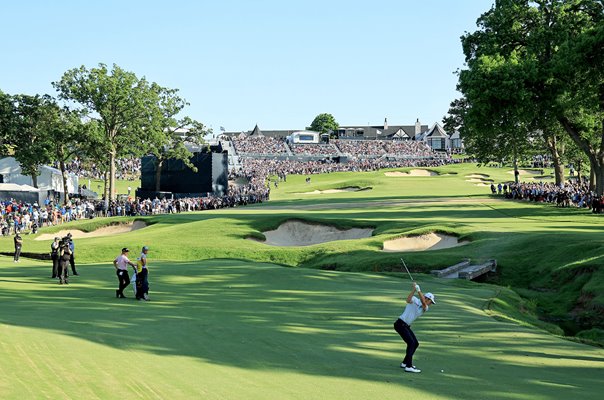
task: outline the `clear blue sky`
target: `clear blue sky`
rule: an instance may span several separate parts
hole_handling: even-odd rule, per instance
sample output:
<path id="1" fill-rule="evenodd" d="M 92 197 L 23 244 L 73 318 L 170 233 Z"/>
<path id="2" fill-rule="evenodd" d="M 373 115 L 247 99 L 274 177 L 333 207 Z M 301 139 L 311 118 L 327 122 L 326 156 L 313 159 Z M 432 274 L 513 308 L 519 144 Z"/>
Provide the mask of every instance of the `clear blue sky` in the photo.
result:
<path id="1" fill-rule="evenodd" d="M 417 118 L 429 125 L 441 120 L 452 100 L 458 96 L 454 71 L 464 66 L 459 37 L 465 32 L 476 30 L 476 19 L 493 5 L 491 0 L 353 0 L 339 1 L 234 0 L 162 1 L 148 0 L 52 1 L 32 0 L 28 1 L 4 1 L 0 8 L 0 90 L 12 94 L 56 94 L 51 82 L 59 79 L 65 71 L 83 65 L 90 69 L 101 63 L 114 64 L 166 87 L 180 89 L 180 95 L 191 103 L 184 113 L 210 126 L 218 133 L 221 125 L 229 131 L 249 130 L 258 122 L 261 129 L 304 129 L 318 113 L 331 113 L 341 125 L 381 124 L 386 116 L 390 124 L 413 124 Z"/>

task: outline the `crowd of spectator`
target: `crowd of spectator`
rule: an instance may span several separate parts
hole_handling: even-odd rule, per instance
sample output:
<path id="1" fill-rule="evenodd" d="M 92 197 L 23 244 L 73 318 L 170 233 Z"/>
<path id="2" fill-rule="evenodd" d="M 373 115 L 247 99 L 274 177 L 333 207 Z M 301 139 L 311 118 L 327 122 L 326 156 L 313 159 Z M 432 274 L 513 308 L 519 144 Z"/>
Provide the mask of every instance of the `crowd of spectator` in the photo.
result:
<path id="1" fill-rule="evenodd" d="M 80 177 L 96 179 L 104 179 L 104 170 L 100 168 L 95 162 L 84 162 L 77 157 L 65 165 L 68 172 L 73 173 Z M 122 158 L 116 160 L 116 172 L 115 176 L 117 179 L 130 180 L 135 180 L 140 177 L 141 167 L 141 162 L 140 158 L 129 157 L 131 158 Z"/>
<path id="2" fill-rule="evenodd" d="M 0 233 L 5 236 L 23 232 L 34 233 L 42 227 L 56 225 L 93 216 L 95 212 L 95 206 L 92 201 L 82 200 L 76 200 L 65 205 L 47 199 L 44 204 L 20 202 L 12 199 L 0 202 Z"/>
<path id="3" fill-rule="evenodd" d="M 273 154 L 287 154 L 287 150 L 284 141 L 276 139 L 272 137 L 259 136 L 257 137 L 241 136 L 243 137 L 233 137 L 232 141 L 238 154 L 260 154 L 264 155 Z"/>
<path id="4" fill-rule="evenodd" d="M 501 194 L 508 199 L 522 200 L 551 203 L 559 207 L 571 207 L 591 209 L 595 213 L 602 213 L 604 209 L 604 196 L 600 196 L 589 190 L 588 185 L 575 182 L 568 182 L 559 185 L 554 183 L 546 182 L 523 182 L 519 183 L 507 183 L 495 185 L 491 184 L 491 192 Z"/>
<path id="5" fill-rule="evenodd" d="M 434 152 L 425 142 L 421 141 L 410 141 L 384 141 L 384 145 L 385 149 L 388 154 L 404 155 L 408 155 L 418 157 L 429 157 L 434 156 Z"/>
<path id="6" fill-rule="evenodd" d="M 240 170 L 232 171 L 231 177 L 241 176 L 255 176 L 258 182 L 264 182 L 271 176 L 275 175 L 279 177 L 295 174 L 308 175 L 324 173 L 343 172 L 360 172 L 373 171 L 386 168 L 415 167 L 435 167 L 444 165 L 450 160 L 432 159 L 404 159 L 391 161 L 385 160 L 352 160 L 346 163 L 339 163 L 327 160 L 317 161 L 277 160 L 262 160 L 246 158 L 242 160 L 242 166 Z"/>
<path id="7" fill-rule="evenodd" d="M 386 154 L 386 152 L 383 141 L 379 140 L 374 141 L 366 140 L 343 140 L 335 140 L 334 142 L 341 152 L 354 158 L 378 157 Z"/>
<path id="8" fill-rule="evenodd" d="M 289 144 L 290 147 L 293 153 L 297 155 L 312 156 L 328 156 L 326 157 L 338 156 L 338 151 L 332 144 L 328 143 L 315 144 L 315 143 L 306 143 L 302 144 Z"/>

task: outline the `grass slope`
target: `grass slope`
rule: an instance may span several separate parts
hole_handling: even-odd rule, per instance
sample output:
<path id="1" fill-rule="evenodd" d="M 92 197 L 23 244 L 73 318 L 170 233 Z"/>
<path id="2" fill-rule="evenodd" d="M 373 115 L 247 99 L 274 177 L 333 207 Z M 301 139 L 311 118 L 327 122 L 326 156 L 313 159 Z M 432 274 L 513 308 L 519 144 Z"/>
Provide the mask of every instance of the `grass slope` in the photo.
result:
<path id="1" fill-rule="evenodd" d="M 398 367 L 404 347 L 391 325 L 401 311 L 409 285 L 408 280 L 382 275 L 292 268 L 230 260 L 173 263 L 151 261 L 151 303 L 113 298 L 116 281 L 112 266 L 105 263 L 80 266 L 81 276 L 73 278 L 69 287 L 56 285 L 46 276 L 51 272 L 48 263 L 24 262 L 17 264 L 0 258 L 0 293 L 4 310 L 0 315 L 0 343 L 4 354 L 0 363 L 0 399 L 192 399 L 356 399 L 379 398 L 471 399 L 554 399 L 574 397 L 579 392 L 582 399 L 600 399 L 604 350 L 559 339 L 541 331 L 489 317 L 484 310 L 499 291 L 497 287 L 466 282 L 441 281 L 423 276 L 422 287 L 436 292 L 438 304 L 413 325 L 421 343 L 415 362 L 423 374 L 406 374 Z"/>
<path id="2" fill-rule="evenodd" d="M 122 247 L 139 248 L 143 245 L 151 245 L 157 259 L 179 261 L 230 258 L 317 268 L 377 272 L 398 270 L 401 253 L 385 253 L 381 251 L 383 242 L 397 237 L 435 231 L 452 234 L 471 241 L 470 245 L 437 251 L 405 253 L 404 257 L 413 270 L 424 272 L 454 264 L 467 257 L 477 262 L 497 258 L 499 271 L 493 282 L 514 287 L 519 293 L 535 302 L 531 308 L 560 325 L 571 335 L 581 331 L 590 339 L 604 341 L 604 257 L 601 251 L 604 241 L 601 234 L 602 216 L 594 215 L 585 210 L 559 209 L 552 206 L 502 200 L 489 195 L 490 189 L 470 181 L 478 176 L 496 183 L 513 179 L 508 169 L 478 167 L 466 164 L 434 168 L 441 175 L 426 177 L 387 177 L 384 171 L 362 173 L 337 173 L 312 176 L 311 183 L 307 184 L 304 176 L 293 175 L 270 194 L 272 199 L 268 204 L 230 209 L 143 218 L 153 226 L 127 234 L 77 240 L 77 257 L 80 262 L 110 262 Z M 279 248 L 244 239 L 248 237 L 263 238 L 262 231 L 278 227 L 280 223 L 293 218 L 330 224 L 340 227 L 375 227 L 374 236 L 368 239 L 333 242 L 305 247 Z M 102 224 L 124 222 L 128 219 L 78 221 L 68 226 L 73 229 L 94 230 Z M 299 193 L 352 186 L 373 188 L 365 191 L 303 196 Z M 36 241 L 30 235 L 25 239 L 24 252 L 48 252 L 49 242 Z M 0 251 L 11 251 L 11 239 L 0 239 Z M 46 233 L 66 228 L 62 226 L 40 230 Z"/>

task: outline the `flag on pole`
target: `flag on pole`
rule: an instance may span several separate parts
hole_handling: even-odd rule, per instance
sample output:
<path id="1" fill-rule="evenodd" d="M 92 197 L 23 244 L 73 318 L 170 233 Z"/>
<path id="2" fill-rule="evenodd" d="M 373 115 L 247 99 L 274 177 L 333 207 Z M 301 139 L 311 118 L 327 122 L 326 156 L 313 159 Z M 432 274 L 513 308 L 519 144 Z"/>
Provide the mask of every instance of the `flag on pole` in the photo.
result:
<path id="1" fill-rule="evenodd" d="M 378 130 L 376 130 L 376 134 L 378 135 L 382 134 L 382 130 L 381 132 L 378 128 Z"/>
<path id="2" fill-rule="evenodd" d="M 225 132 L 225 128 L 222 126 L 220 126 L 220 131 Z"/>

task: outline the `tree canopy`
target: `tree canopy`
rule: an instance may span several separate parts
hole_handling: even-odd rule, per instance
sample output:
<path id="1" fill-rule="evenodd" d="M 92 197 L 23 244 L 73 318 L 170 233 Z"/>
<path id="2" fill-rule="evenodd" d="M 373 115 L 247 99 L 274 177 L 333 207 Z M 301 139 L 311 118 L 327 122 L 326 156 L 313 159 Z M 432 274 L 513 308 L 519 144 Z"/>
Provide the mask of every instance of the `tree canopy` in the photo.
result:
<path id="1" fill-rule="evenodd" d="M 316 116 L 308 129 L 318 132 L 323 133 L 335 132 L 339 127 L 339 126 L 332 114 L 323 113 Z"/>
<path id="2" fill-rule="evenodd" d="M 462 45 L 468 67 L 459 72 L 458 88 L 464 97 L 453 103 L 447 123 L 457 122 L 467 147 L 484 159 L 500 157 L 504 154 L 519 156 L 538 137 L 545 140 L 555 161 L 559 154 L 557 135 L 564 131 L 588 157 L 595 177 L 595 189 L 599 195 L 604 191 L 604 119 L 603 38 L 604 4 L 597 0 L 498 0 L 493 7 L 478 19 L 478 30 L 462 36 Z"/>
<path id="3" fill-rule="evenodd" d="M 53 83 L 61 99 L 73 102 L 79 106 L 89 119 L 98 121 L 103 133 L 107 151 L 109 166 L 109 193 L 106 199 L 113 199 L 115 195 L 115 163 L 117 158 L 142 151 L 141 147 L 148 135 L 157 130 L 153 128 L 161 117 L 160 102 L 160 95 L 165 89 L 154 83 L 150 83 L 144 78 L 138 79 L 134 73 L 126 71 L 115 64 L 110 72 L 105 64 L 99 64 L 99 68 L 93 68 L 89 70 L 83 66 L 67 71 L 59 81 Z"/>

